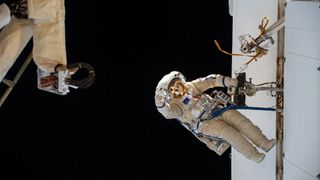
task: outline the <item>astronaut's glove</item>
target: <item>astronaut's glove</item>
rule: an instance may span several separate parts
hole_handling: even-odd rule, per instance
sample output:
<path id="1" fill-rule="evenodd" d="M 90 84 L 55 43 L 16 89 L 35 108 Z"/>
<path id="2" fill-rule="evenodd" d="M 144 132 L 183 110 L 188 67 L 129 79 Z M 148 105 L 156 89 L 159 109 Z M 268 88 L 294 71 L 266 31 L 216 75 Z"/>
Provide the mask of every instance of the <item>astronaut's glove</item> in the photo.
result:
<path id="1" fill-rule="evenodd" d="M 223 85 L 226 87 L 237 87 L 238 85 L 238 80 L 235 78 L 233 78 L 225 76 L 222 81 L 223 81 Z"/>
<path id="2" fill-rule="evenodd" d="M 61 71 L 68 71 L 68 77 L 70 77 L 74 74 L 79 70 L 79 67 L 72 67 L 68 68 L 68 67 L 64 65 L 58 64 L 55 68 L 55 70 L 56 72 Z"/>
<path id="3" fill-rule="evenodd" d="M 89 64 L 82 62 L 78 62 L 80 63 L 75 63 L 67 65 L 58 65 L 55 67 L 55 71 L 58 72 L 66 72 L 67 74 L 67 76 L 65 78 L 65 82 L 69 87 L 84 89 L 89 87 L 94 83 L 95 79 L 95 71 L 93 67 Z M 83 69 L 80 71 L 78 70 Z"/>
<path id="4" fill-rule="evenodd" d="M 223 142 L 219 145 L 218 150 L 218 154 L 221 155 L 230 147 L 230 143 L 229 145 L 227 142 Z"/>
<path id="5" fill-rule="evenodd" d="M 165 99 L 162 95 L 158 94 L 156 94 L 155 97 L 155 103 L 158 108 L 160 108 L 164 106 L 165 104 Z"/>

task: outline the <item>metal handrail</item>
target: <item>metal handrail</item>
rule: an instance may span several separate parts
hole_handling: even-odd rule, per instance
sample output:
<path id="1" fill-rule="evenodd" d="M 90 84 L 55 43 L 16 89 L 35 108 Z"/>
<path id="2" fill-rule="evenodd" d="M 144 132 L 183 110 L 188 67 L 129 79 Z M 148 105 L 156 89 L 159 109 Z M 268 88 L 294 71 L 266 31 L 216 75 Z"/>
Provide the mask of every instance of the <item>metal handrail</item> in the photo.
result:
<path id="1" fill-rule="evenodd" d="M 31 61 L 32 59 L 32 52 L 31 52 L 23 64 L 20 68 L 19 70 L 12 81 L 11 80 L 3 79 L 3 81 L 2 82 L 8 86 L 6 90 L 2 95 L 0 99 L 0 108 L 1 108 L 3 104 L 13 89 L 16 84 Z"/>

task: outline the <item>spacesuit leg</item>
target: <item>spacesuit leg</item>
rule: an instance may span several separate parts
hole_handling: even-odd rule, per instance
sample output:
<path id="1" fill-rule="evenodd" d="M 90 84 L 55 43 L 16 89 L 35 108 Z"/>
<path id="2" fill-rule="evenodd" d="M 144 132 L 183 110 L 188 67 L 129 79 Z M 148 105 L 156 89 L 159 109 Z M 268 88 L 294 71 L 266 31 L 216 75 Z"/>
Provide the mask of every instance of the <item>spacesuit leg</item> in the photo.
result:
<path id="1" fill-rule="evenodd" d="M 12 66 L 31 38 L 33 33 L 33 23 L 31 20 L 21 19 L 16 18 L 12 15 L 10 23 L 7 25 L 1 30 L 0 35 L 0 80 L 2 81 L 4 77 Z"/>
<path id="2" fill-rule="evenodd" d="M 262 132 L 259 127 L 255 126 L 250 120 L 239 112 L 235 110 L 229 110 L 227 111 L 221 115 L 223 121 L 225 122 L 239 131 L 253 143 L 266 152 L 272 148 L 274 144 L 275 143 L 273 139 L 269 140 Z"/>
<path id="3" fill-rule="evenodd" d="M 57 0 L 53 1 L 43 0 L 28 0 L 28 18 L 35 20 L 35 25 L 33 39 L 33 57 L 35 62 L 40 69 L 47 72 L 54 72 L 57 65 L 66 65 L 67 63 L 66 53 L 65 34 L 65 13 L 64 0 Z"/>
<path id="4" fill-rule="evenodd" d="M 208 121 L 204 121 L 200 127 L 200 130 L 203 134 L 218 137 L 223 139 L 226 141 L 239 152 L 245 156 L 248 159 L 252 160 L 256 162 L 259 162 L 263 160 L 265 156 L 263 153 L 258 152 L 258 151 L 242 134 L 232 127 L 230 126 L 226 123 L 219 119 L 216 118 Z"/>

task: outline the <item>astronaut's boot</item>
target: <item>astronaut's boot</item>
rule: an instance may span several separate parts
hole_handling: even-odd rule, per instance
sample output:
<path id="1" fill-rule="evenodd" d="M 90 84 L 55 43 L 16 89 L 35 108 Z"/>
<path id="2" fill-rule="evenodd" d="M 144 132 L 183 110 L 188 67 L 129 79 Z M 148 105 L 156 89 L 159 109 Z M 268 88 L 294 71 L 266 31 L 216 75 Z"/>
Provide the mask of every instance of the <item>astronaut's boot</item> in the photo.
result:
<path id="1" fill-rule="evenodd" d="M 261 149 L 265 151 L 266 152 L 270 151 L 274 146 L 276 144 L 276 140 L 275 139 L 271 139 L 265 144 L 261 145 Z"/>
<path id="2" fill-rule="evenodd" d="M 256 162 L 257 163 L 259 163 L 263 161 L 265 157 L 265 154 L 263 153 L 261 153 L 257 151 L 255 152 L 254 152 L 250 159 Z"/>

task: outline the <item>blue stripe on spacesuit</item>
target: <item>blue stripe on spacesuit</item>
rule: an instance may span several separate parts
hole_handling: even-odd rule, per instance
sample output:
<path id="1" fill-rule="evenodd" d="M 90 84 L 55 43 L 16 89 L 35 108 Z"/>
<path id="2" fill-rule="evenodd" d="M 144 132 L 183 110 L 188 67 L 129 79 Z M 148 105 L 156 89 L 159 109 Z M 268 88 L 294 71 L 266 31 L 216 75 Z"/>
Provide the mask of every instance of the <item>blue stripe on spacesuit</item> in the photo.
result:
<path id="1" fill-rule="evenodd" d="M 197 122 L 196 129 L 200 128 L 199 127 L 199 125 L 201 121 L 202 116 L 203 116 L 206 111 L 205 109 L 204 112 L 203 110 L 199 117 Z"/>
<path id="2" fill-rule="evenodd" d="M 227 87 L 225 84 L 225 76 L 223 76 L 222 81 L 223 86 L 226 87 Z"/>

